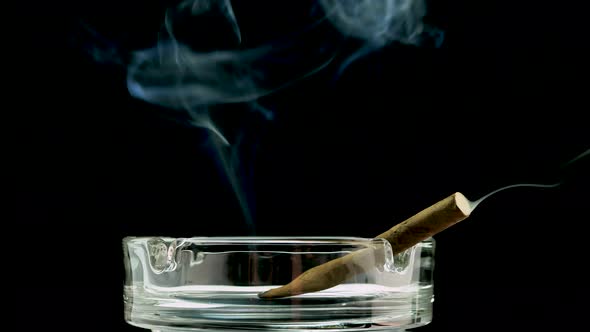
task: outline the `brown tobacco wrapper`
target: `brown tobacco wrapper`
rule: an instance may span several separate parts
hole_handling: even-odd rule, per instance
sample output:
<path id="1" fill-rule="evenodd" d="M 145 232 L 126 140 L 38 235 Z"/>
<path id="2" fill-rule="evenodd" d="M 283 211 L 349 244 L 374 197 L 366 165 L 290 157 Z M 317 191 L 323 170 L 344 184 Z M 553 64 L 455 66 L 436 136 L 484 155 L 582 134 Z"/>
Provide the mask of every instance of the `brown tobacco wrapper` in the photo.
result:
<path id="1" fill-rule="evenodd" d="M 376 237 L 385 239 L 392 245 L 393 256 L 438 233 L 468 217 L 472 209 L 471 204 L 461 193 L 457 192 L 425 209 Z M 288 284 L 259 294 L 259 298 L 278 298 L 319 291 L 336 286 L 364 270 L 361 263 L 373 254 L 371 250 L 363 249 L 307 270 Z"/>

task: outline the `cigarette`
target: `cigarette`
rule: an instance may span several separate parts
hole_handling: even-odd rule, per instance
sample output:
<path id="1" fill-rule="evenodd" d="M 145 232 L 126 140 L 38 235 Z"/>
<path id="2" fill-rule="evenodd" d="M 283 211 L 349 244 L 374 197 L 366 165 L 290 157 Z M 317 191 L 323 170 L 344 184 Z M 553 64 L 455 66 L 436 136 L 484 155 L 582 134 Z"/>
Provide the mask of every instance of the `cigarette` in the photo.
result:
<path id="1" fill-rule="evenodd" d="M 472 203 L 462 194 L 457 192 L 425 209 L 376 237 L 385 239 L 391 244 L 393 256 L 405 250 L 463 220 L 469 216 L 472 210 Z M 267 299 L 287 297 L 324 290 L 340 284 L 355 275 L 365 270 L 362 264 L 373 252 L 363 249 L 307 270 L 292 281 L 289 284 L 260 293 L 258 297 Z"/>

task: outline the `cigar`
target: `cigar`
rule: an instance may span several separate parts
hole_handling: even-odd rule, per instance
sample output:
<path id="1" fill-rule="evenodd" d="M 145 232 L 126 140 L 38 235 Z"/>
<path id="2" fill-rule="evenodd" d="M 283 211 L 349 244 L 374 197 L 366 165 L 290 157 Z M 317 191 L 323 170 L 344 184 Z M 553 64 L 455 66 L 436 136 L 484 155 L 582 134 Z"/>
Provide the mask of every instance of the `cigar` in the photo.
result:
<path id="1" fill-rule="evenodd" d="M 376 237 L 385 239 L 391 244 L 393 256 L 442 231 L 468 217 L 473 209 L 472 204 L 463 194 L 457 192 L 421 211 Z M 280 298 L 324 290 L 338 285 L 366 269 L 363 263 L 375 253 L 369 250 L 363 249 L 307 270 L 292 281 L 289 284 L 260 293 L 259 297 L 265 299 Z"/>

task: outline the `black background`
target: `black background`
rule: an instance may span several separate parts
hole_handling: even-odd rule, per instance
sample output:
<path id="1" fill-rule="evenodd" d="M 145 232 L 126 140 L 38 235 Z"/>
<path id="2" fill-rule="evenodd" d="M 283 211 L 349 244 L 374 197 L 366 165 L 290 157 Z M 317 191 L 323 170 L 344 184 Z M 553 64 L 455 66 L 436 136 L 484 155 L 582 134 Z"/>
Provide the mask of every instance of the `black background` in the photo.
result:
<path id="1" fill-rule="evenodd" d="M 437 236 L 434 321 L 422 331 L 522 329 L 550 330 L 572 328 L 584 317 L 589 289 L 586 275 L 589 184 L 588 158 L 566 167 L 566 162 L 589 148 L 588 127 L 583 118 L 588 108 L 589 52 L 584 10 L 573 1 L 545 5 L 537 2 L 441 1 L 434 4 L 432 18 L 447 31 L 442 49 L 418 49 L 392 45 L 355 63 L 336 86 L 328 88 L 326 77 L 313 78 L 282 93 L 271 102 L 277 117 L 271 122 L 255 121 L 256 153 L 249 161 L 254 171 L 249 192 L 256 200 L 256 235 L 338 235 L 371 237 L 457 190 L 473 200 L 496 188 L 515 183 L 549 183 L 566 180 L 556 189 L 517 188 L 487 199 L 466 221 Z M 123 276 L 121 240 L 125 235 L 210 236 L 249 235 L 239 205 L 218 169 L 202 130 L 185 126 L 161 116 L 165 111 L 130 98 L 125 86 L 125 74 L 119 68 L 96 64 L 75 40 L 79 20 L 91 23 L 106 36 L 123 36 L 141 46 L 158 30 L 162 7 L 159 3 L 105 1 L 93 4 L 43 3 L 23 10 L 18 31 L 24 33 L 14 48 L 25 66 L 6 69 L 20 70 L 13 84 L 17 103 L 6 112 L 17 115 L 14 135 L 8 140 L 16 167 L 9 175 L 17 214 L 5 231 L 15 240 L 5 261 L 7 273 L 14 281 L 16 316 L 25 327 L 69 330 L 133 331 L 123 320 L 122 292 Z M 271 14 L 247 12 L 262 21 Z"/>

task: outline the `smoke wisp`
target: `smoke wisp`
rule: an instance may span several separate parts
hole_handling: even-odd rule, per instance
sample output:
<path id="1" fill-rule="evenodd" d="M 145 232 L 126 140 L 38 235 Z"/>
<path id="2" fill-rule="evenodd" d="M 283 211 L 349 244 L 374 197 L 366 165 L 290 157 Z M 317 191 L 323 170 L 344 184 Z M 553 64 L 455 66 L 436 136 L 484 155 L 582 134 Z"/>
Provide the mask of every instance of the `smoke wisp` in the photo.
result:
<path id="1" fill-rule="evenodd" d="M 254 222 L 250 210 L 251 203 L 239 173 L 241 155 L 239 141 L 229 139 L 225 129 L 210 117 L 212 110 L 224 117 L 231 117 L 236 105 L 245 105 L 268 120 L 273 118 L 264 106 L 264 97 L 286 88 L 330 66 L 341 53 L 347 40 L 360 41 L 361 47 L 351 54 L 344 54 L 344 60 L 337 64 L 337 76 L 356 59 L 395 41 L 418 46 L 425 37 L 439 31 L 429 28 L 422 22 L 427 9 L 424 0 L 346 0 L 280 1 L 287 14 L 289 6 L 309 6 L 306 24 L 262 42 L 249 43 L 240 23 L 242 13 L 232 6 L 241 2 L 226 0 L 184 0 L 170 7 L 162 15 L 162 29 L 152 47 L 131 51 L 121 57 L 122 51 L 101 40 L 91 52 L 95 59 L 103 61 L 110 56 L 112 63 L 124 64 L 127 72 L 127 87 L 130 95 L 140 100 L 177 112 L 180 116 L 188 118 L 191 125 L 208 130 L 212 135 L 211 146 L 237 197 L 250 230 L 254 232 Z M 270 1 L 248 2 L 249 13 L 257 13 L 255 6 L 278 6 Z M 218 32 L 212 25 L 194 29 L 193 22 L 215 22 L 214 26 L 224 27 Z M 93 39 L 99 41 L 98 34 L 89 28 Z M 101 45 L 108 45 L 103 52 L 96 51 Z M 268 17 L 260 16 L 261 26 Z M 442 34 L 437 34 L 438 44 Z"/>
<path id="2" fill-rule="evenodd" d="M 474 201 L 470 201 L 470 210 L 472 211 L 480 204 L 485 200 L 490 197 L 498 193 L 508 189 L 524 187 L 535 188 L 554 188 L 558 187 L 564 183 L 563 180 L 556 183 L 550 184 L 523 183 L 509 185 L 494 190 Z M 589 149 L 574 157 L 565 163 L 564 162 L 564 167 L 567 167 L 590 155 L 590 149 Z"/>

